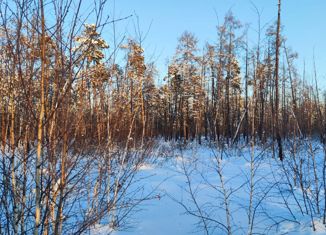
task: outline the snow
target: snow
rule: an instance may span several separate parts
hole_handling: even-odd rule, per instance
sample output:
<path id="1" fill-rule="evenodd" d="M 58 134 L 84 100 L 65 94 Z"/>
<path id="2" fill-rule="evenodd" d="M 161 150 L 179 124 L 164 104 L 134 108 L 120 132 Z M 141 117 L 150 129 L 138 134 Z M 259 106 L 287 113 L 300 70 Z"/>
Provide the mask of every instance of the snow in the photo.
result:
<path id="1" fill-rule="evenodd" d="M 192 230 L 192 224 L 196 223 L 196 219 L 185 214 L 183 209 L 177 206 L 175 202 L 167 195 L 167 192 L 171 193 L 175 196 L 182 193 L 182 191 L 178 185 L 183 185 L 183 178 L 176 174 L 173 170 L 166 167 L 162 168 L 155 168 L 154 166 L 144 165 L 140 169 L 144 171 L 147 175 L 153 174 L 153 176 L 147 179 L 144 183 L 149 188 L 153 188 L 159 185 L 159 189 L 157 191 L 156 198 L 142 205 L 142 210 L 135 215 L 131 222 L 131 227 L 125 231 L 114 232 L 115 235 L 127 235 L 133 234 L 142 235 L 155 234 L 159 235 L 168 234 L 189 234 Z M 101 235 L 108 234 L 111 230 L 108 225 L 100 226 L 98 224 L 91 234 L 96 234 Z"/>
<path id="2" fill-rule="evenodd" d="M 139 167 L 139 170 L 152 170 L 155 168 L 150 164 L 143 163 L 143 165 L 142 163 Z"/>
<path id="3" fill-rule="evenodd" d="M 179 235 L 194 234 L 204 234 L 202 225 L 197 217 L 191 215 L 185 211 L 185 207 L 192 211 L 196 210 L 189 194 L 188 181 L 184 173 L 184 168 L 188 171 L 196 200 L 207 216 L 216 219 L 226 226 L 225 211 L 223 201 L 223 195 L 220 190 L 220 180 L 216 171 L 216 165 L 220 164 L 230 206 L 233 234 L 248 234 L 249 183 L 250 171 L 252 165 L 255 169 L 254 184 L 255 182 L 254 195 L 252 200 L 253 206 L 258 206 L 255 216 L 253 232 L 263 234 L 288 234 L 295 235 L 326 234 L 326 229 L 321 216 L 314 215 L 313 219 L 316 231 L 312 229 L 311 217 L 306 214 L 302 215 L 294 199 L 296 198 L 303 207 L 302 192 L 300 186 L 294 187 L 293 194 L 288 189 L 288 183 L 285 179 L 283 168 L 278 160 L 271 158 L 271 151 L 258 147 L 254 149 L 255 161 L 251 165 L 250 158 L 252 152 L 251 148 L 244 146 L 232 149 L 227 149 L 222 152 L 206 146 L 198 146 L 194 144 L 181 151 L 175 148 L 171 152 L 171 156 L 160 157 L 155 163 L 141 165 L 139 171 L 144 180 L 138 182 L 144 185 L 148 191 L 155 189 L 155 194 L 152 200 L 147 201 L 140 206 L 141 211 L 137 211 L 129 221 L 129 226 L 122 231 L 112 231 L 108 225 L 96 225 L 89 234 L 140 235 L 146 235 L 153 234 L 158 235 L 175 234 Z M 226 234 L 224 230 L 215 224 L 210 222 L 210 234 Z M 317 159 L 321 160 L 321 150 L 316 152 Z M 285 204 L 285 200 L 291 209 L 292 216 Z M 314 190 L 312 187 L 308 189 L 312 194 Z M 322 189 L 319 197 L 323 196 Z M 322 177 L 319 182 L 322 183 Z"/>
<path id="4" fill-rule="evenodd" d="M 293 223 L 287 222 L 289 223 L 284 223 L 281 227 L 279 235 L 280 234 L 285 234 L 294 235 L 298 234 L 302 235 L 319 234 L 326 234 L 326 230 L 325 226 L 322 222 L 322 220 L 314 220 L 315 226 L 316 226 L 316 230 L 314 233 L 312 230 L 312 226 L 310 221 L 302 221 L 301 225 L 300 225 Z"/>

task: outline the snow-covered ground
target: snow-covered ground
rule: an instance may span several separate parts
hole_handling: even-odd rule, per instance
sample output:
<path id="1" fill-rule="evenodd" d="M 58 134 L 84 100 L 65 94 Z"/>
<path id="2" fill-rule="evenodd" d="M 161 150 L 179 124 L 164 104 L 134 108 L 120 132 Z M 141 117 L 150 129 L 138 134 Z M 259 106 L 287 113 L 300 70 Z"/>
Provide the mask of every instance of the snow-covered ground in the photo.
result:
<path id="1" fill-rule="evenodd" d="M 292 160 L 291 146 L 284 148 L 287 158 L 282 165 L 277 159 L 272 158 L 271 148 L 252 148 L 245 146 L 219 151 L 215 148 L 193 144 L 181 151 L 176 148 L 167 157 L 158 159 L 155 164 L 144 164 L 140 169 L 140 176 L 145 180 L 139 181 L 149 192 L 155 189 L 152 199 L 144 202 L 129 220 L 129 227 L 122 231 L 111 231 L 107 225 L 97 225 L 89 234 L 106 234 L 123 235 L 162 235 L 173 234 L 177 235 L 196 234 L 206 234 L 205 226 L 209 234 L 227 234 L 227 218 L 225 200 L 226 198 L 230 212 L 230 226 L 232 234 L 247 234 L 250 229 L 249 222 L 249 216 L 253 224 L 252 229 L 253 234 L 299 234 L 303 235 L 314 234 L 326 234 L 325 226 L 322 222 L 322 217 L 325 193 L 322 189 L 323 181 L 322 176 L 323 150 L 317 143 L 312 147 L 310 152 L 303 146 L 304 151 L 299 151 Z M 308 153 L 315 153 L 319 192 L 319 214 L 317 210 L 315 183 L 312 157 Z M 299 180 L 292 175 L 294 164 L 299 164 L 305 178 L 302 186 L 293 183 Z M 311 227 L 314 220 L 315 232 Z M 305 172 L 311 173 L 308 177 Z M 251 191 L 253 196 L 250 201 Z"/>

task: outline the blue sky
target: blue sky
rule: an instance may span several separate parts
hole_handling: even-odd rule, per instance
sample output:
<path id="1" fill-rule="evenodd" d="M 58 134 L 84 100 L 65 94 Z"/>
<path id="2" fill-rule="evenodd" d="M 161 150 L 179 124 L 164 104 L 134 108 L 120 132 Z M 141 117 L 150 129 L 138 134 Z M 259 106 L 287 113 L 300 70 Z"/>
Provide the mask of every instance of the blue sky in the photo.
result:
<path id="1" fill-rule="evenodd" d="M 250 40 L 256 41 L 255 29 L 257 29 L 257 15 L 253 7 L 254 3 L 261 12 L 261 24 L 271 23 L 276 20 L 277 8 L 277 0 L 167 0 L 115 0 L 115 18 L 123 17 L 131 14 L 138 15 L 140 28 L 144 35 L 149 30 L 143 46 L 145 50 L 147 57 L 155 61 L 161 73 L 161 77 L 164 76 L 167 59 L 173 55 L 177 44 L 177 38 L 186 30 L 194 33 L 199 40 L 199 46 L 203 46 L 206 41 L 213 43 L 216 37 L 217 16 L 222 23 L 225 14 L 231 9 L 236 17 L 242 22 L 250 24 Z M 320 85 L 325 88 L 326 86 L 326 66 L 326 0 L 283 0 L 282 13 L 282 23 L 284 27 L 284 33 L 287 39 L 287 45 L 292 47 L 299 55 L 297 62 L 299 69 L 302 70 L 303 61 L 306 60 L 307 76 L 311 80 L 313 51 L 315 47 L 316 64 L 319 76 Z M 119 35 L 135 35 L 134 31 L 136 18 L 134 17 L 125 21 L 119 22 L 116 27 Z M 114 0 L 109 0 L 109 12 L 112 16 Z M 112 33 L 109 29 L 104 37 L 112 38 Z"/>

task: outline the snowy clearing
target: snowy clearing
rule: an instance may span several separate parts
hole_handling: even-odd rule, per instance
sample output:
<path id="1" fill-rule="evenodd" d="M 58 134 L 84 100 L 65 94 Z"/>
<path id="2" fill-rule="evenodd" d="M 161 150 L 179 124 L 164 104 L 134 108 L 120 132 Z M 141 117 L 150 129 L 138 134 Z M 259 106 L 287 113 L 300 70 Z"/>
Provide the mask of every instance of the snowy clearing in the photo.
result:
<path id="1" fill-rule="evenodd" d="M 251 148 L 243 146 L 218 151 L 214 148 L 203 146 L 192 145 L 183 150 L 174 150 L 169 158 L 160 158 L 156 164 L 140 166 L 140 176 L 151 176 L 140 182 L 150 191 L 157 187 L 153 199 L 142 204 L 139 211 L 133 215 L 128 228 L 123 231 L 113 231 L 106 225 L 97 225 L 89 234 L 107 234 L 111 232 L 116 235 L 122 235 L 135 234 L 139 235 L 154 234 L 158 235 L 173 234 L 183 235 L 190 234 L 206 234 L 204 226 L 209 234 L 227 234 L 226 227 L 227 225 L 223 191 L 227 196 L 227 200 L 230 212 L 230 226 L 233 234 L 246 234 L 250 228 L 249 222 L 249 212 L 253 224 L 252 233 L 265 234 L 326 234 L 326 230 L 320 213 L 315 212 L 324 199 L 324 192 L 319 188 L 319 203 L 315 202 L 315 186 L 311 184 L 308 188 L 303 187 L 305 194 L 299 184 L 293 185 L 288 182 L 293 181 L 291 173 L 291 165 L 294 161 L 290 160 L 290 147 L 286 150 L 289 157 L 283 164 L 271 157 L 272 153 L 270 148 L 256 147 L 253 152 Z M 318 167 L 317 171 L 321 174 L 322 148 L 317 144 L 313 144 L 314 151 Z M 295 156 L 299 159 L 306 157 L 309 151 L 304 148 Z M 224 188 L 221 187 L 221 180 L 218 174 L 218 170 L 222 172 Z M 314 177 L 312 167 L 308 177 L 313 183 Z M 320 178 L 319 185 L 323 181 L 320 174 Z M 312 220 L 316 231 L 313 231 Z M 306 179 L 303 183 L 310 184 Z M 306 169 L 309 173 L 309 168 L 307 164 Z M 252 192 L 252 196 L 250 200 L 250 192 Z M 199 212 L 203 217 L 198 216 Z M 308 164 L 313 164 L 312 160 Z"/>

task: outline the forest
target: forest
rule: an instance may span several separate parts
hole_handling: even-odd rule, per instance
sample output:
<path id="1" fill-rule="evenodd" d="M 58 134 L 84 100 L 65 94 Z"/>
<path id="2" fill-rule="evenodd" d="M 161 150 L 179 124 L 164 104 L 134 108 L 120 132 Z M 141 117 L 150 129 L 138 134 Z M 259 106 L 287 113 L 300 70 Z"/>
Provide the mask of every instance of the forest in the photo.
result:
<path id="1" fill-rule="evenodd" d="M 118 27 L 118 22 L 128 20 L 132 15 L 113 19 L 104 9 L 113 2 L 108 0 L 0 0 L 0 234 L 122 234 L 135 217 L 142 221 L 141 205 L 167 200 L 191 218 L 194 234 L 303 234 L 326 233 L 326 92 L 319 87 L 320 76 L 313 57 L 313 77 L 307 78 L 305 65 L 299 67 L 297 62 L 298 54 L 288 44 L 283 31 L 281 0 L 275 0 L 275 20 L 267 27 L 262 28 L 259 9 L 254 10 L 259 27 L 251 44 L 248 38 L 248 26 L 229 10 L 212 31 L 216 39 L 200 47 L 197 37 L 190 31 L 180 32 L 174 54 L 170 55 L 166 74 L 159 73 L 155 61 L 146 57 L 143 46 L 144 40 L 141 34 L 127 35 L 109 45 L 103 37 L 108 27 Z M 185 197 L 180 199 L 178 191 L 172 194 L 159 188 L 167 179 L 163 176 L 155 181 L 150 178 L 169 168 L 184 179 L 180 189 Z M 188 228 L 179 228 L 174 234 L 187 234 Z M 164 77 L 162 84 L 157 82 L 159 76 Z M 274 211 L 275 203 L 280 209 Z M 176 185 L 172 176 L 171 185 Z M 131 234 L 150 234 L 136 232 Z"/>

